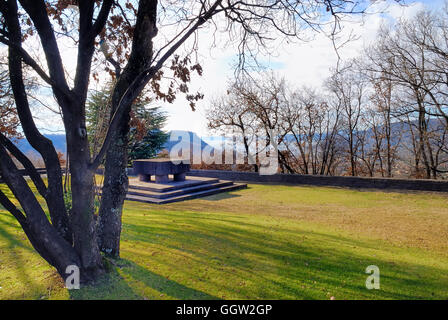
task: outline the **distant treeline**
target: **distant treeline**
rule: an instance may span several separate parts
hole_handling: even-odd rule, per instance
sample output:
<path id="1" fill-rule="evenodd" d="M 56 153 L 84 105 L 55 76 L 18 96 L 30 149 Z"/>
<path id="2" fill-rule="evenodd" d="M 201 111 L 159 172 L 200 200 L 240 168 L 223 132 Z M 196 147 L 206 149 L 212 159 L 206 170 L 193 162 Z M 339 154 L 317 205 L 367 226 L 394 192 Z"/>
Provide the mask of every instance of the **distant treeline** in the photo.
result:
<path id="1" fill-rule="evenodd" d="M 435 13 L 423 11 L 410 20 L 403 20 L 395 25 L 382 27 L 374 44 L 364 50 L 360 57 L 340 64 L 320 88 L 293 88 L 284 80 L 271 73 L 265 73 L 236 81 L 228 86 L 226 94 L 213 100 L 207 112 L 209 128 L 223 133 L 241 136 L 246 146 L 246 155 L 250 153 L 249 146 L 259 137 L 265 137 L 278 145 L 279 172 L 304 174 L 426 178 L 436 179 L 445 178 L 448 170 L 448 15 L 446 11 Z M 259 163 L 249 167 L 254 171 L 258 171 Z"/>

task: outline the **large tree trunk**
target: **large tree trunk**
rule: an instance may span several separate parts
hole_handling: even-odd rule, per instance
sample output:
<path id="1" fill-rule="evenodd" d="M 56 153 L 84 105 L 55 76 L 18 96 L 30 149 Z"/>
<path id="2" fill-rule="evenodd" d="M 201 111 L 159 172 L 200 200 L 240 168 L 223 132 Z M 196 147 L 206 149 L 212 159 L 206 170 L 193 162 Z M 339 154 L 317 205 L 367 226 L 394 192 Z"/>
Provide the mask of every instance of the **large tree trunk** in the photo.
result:
<path id="1" fill-rule="evenodd" d="M 48 188 L 44 183 L 29 160 L 7 139 L 0 138 L 0 173 L 22 208 L 18 208 L 0 190 L 0 202 L 19 222 L 31 243 L 40 255 L 56 268 L 63 278 L 67 277 L 66 270 L 68 266 L 78 266 L 82 284 L 96 280 L 105 271 L 98 243 L 115 255 L 119 255 L 119 241 L 121 229 L 121 210 L 126 189 L 127 137 L 129 129 L 129 111 L 132 103 L 147 83 L 168 59 L 215 11 L 220 1 L 216 2 L 158 61 L 154 67 L 150 69 L 152 57 L 152 40 L 157 33 L 156 22 L 157 0 L 140 0 L 137 15 L 130 58 L 127 65 L 114 90 L 112 101 L 113 118 L 103 145 L 98 155 L 92 161 L 86 133 L 85 105 L 90 77 L 90 68 L 95 45 L 95 39 L 101 32 L 106 24 L 113 0 L 104 0 L 98 13 L 94 18 L 95 1 L 79 1 L 79 38 L 77 67 L 74 79 L 74 87 L 70 88 L 65 78 L 65 72 L 52 24 L 49 17 L 47 4 L 42 0 L 20 0 L 21 6 L 31 20 L 38 33 L 47 64 L 48 74 L 22 47 L 22 31 L 20 27 L 17 0 L 0 1 L 0 11 L 8 32 L 8 39 L 2 37 L 0 41 L 9 46 L 9 64 L 11 84 L 18 113 L 25 136 L 30 143 L 44 158 L 48 176 Z M 34 122 L 23 81 L 22 62 L 35 70 L 43 80 L 49 84 L 63 114 L 71 172 L 72 207 L 69 214 L 65 206 L 60 165 L 55 148 L 50 141 L 41 135 Z M 111 193 L 104 197 L 99 216 L 98 231 L 94 213 L 94 186 L 95 170 L 106 154 L 106 193 Z M 11 155 L 15 157 L 27 170 L 40 195 L 46 200 L 51 221 L 47 217 L 35 194 L 16 167 Z"/>
<path id="2" fill-rule="evenodd" d="M 93 172 L 81 172 L 74 168 L 72 170 L 72 193 L 73 205 L 71 217 L 74 237 L 74 247 L 81 260 L 81 276 L 87 281 L 95 280 L 100 275 L 104 272 L 104 268 L 101 255 L 97 244 L 96 229 L 93 211 L 94 189 L 93 176 Z"/>
<path id="3" fill-rule="evenodd" d="M 126 117 L 121 121 L 119 130 L 116 134 L 114 143 L 110 147 L 106 155 L 104 185 L 102 191 L 102 199 L 100 209 L 98 224 L 99 235 L 98 239 L 100 250 L 110 256 L 114 257 L 118 257 L 120 253 L 120 239 L 122 223 L 122 210 L 124 201 L 128 187 L 128 177 L 126 172 L 127 162 L 127 150 L 129 127 L 129 112 L 126 112 Z"/>
<path id="4" fill-rule="evenodd" d="M 81 260 L 81 275 L 86 281 L 95 280 L 100 274 L 104 273 L 104 269 L 100 252 L 97 241 L 96 229 L 96 225 L 94 217 L 94 197 L 95 193 L 94 186 L 94 172 L 87 167 L 88 162 L 83 161 L 81 158 L 83 154 L 74 155 L 71 153 L 70 161 L 71 175 L 72 207 L 70 216 L 74 239 L 74 248 Z"/>
<path id="5" fill-rule="evenodd" d="M 102 258 L 97 245 L 95 230 L 93 200 L 94 193 L 93 182 L 93 171 L 85 129 L 85 104 L 95 37 L 104 26 L 112 1 L 105 1 L 94 25 L 92 21 L 94 4 L 90 2 L 80 2 L 80 35 L 78 61 L 78 67 L 75 78 L 75 87 L 70 91 L 64 75 L 64 70 L 53 28 L 48 15 L 45 2 L 40 0 L 22 0 L 21 5 L 32 21 L 38 33 L 47 62 L 49 75 L 39 68 L 29 55 L 23 52 L 22 43 L 22 34 L 19 21 L 17 1 L 12 1 L 2 2 L 0 9 L 5 19 L 9 35 L 9 70 L 12 89 L 17 109 L 25 136 L 30 143 L 41 155 L 45 162 L 48 180 L 48 187 L 44 185 L 41 179 L 34 173 L 35 169 L 29 160 L 17 149 L 12 148 L 10 143 L 3 138 L 0 144 L 0 168 L 7 184 L 20 203 L 22 210 L 17 209 L 8 198 L 1 194 L 0 201 L 16 218 L 21 225 L 31 243 L 41 256 L 54 266 L 63 278 L 67 277 L 66 269 L 69 265 L 79 267 L 81 284 L 91 282 L 104 272 Z M 68 215 L 64 200 L 61 169 L 57 153 L 51 141 L 41 135 L 34 122 L 23 81 L 22 60 L 33 67 L 51 85 L 57 101 L 63 113 L 67 142 L 67 150 L 70 155 L 72 198 L 72 209 Z M 43 208 L 9 156 L 5 146 L 33 175 L 32 180 L 47 203 L 52 223 L 47 218 Z"/>
<path id="6" fill-rule="evenodd" d="M 36 250 L 45 260 L 56 268 L 64 279 L 67 266 L 72 265 L 81 266 L 78 256 L 70 243 L 66 241 L 50 223 L 47 218 L 42 208 L 25 180 L 7 153 L 5 148 L 0 143 L 0 171 L 4 180 L 15 196 L 26 213 L 26 216 L 22 214 L 8 198 L 4 194 L 0 192 L 0 203 L 13 214 L 20 224 L 31 243 Z"/>
<path id="7" fill-rule="evenodd" d="M 112 142 L 106 155 L 105 178 L 102 193 L 103 195 L 100 208 L 98 223 L 98 241 L 101 251 L 110 256 L 118 257 L 120 252 L 120 244 L 122 209 L 128 186 L 128 179 L 126 171 L 128 158 L 127 149 L 129 130 L 130 111 L 134 98 L 125 105 L 125 114 L 120 120 Z M 156 22 L 157 4 L 157 0 L 141 2 L 137 16 L 136 29 L 134 33 L 131 56 L 127 65 L 118 79 L 113 92 L 112 101 L 111 115 L 114 115 L 118 108 L 123 102 L 122 98 L 135 79 L 136 75 L 140 74 L 150 66 L 153 52 L 153 47 L 152 40 L 157 34 Z"/>
<path id="8" fill-rule="evenodd" d="M 73 208 L 71 218 L 71 225 L 73 226 L 74 246 L 63 238 L 56 228 L 50 223 L 31 189 L 5 150 L 4 146 L 0 143 L 0 171 L 6 183 L 18 200 L 26 215 L 22 214 L 4 194 L 0 192 L 0 203 L 11 212 L 21 225 L 31 244 L 42 257 L 50 264 L 55 267 L 63 278 L 67 277 L 66 271 L 68 266 L 75 266 L 80 269 L 80 283 L 89 283 L 97 279 L 104 271 L 101 255 L 96 244 L 93 220 L 93 208 L 89 200 L 92 196 L 92 187 L 89 191 L 89 185 L 93 187 L 92 174 L 82 174 L 83 178 L 79 181 L 78 175 L 72 175 L 72 181 L 78 181 L 72 183 L 73 197 Z"/>

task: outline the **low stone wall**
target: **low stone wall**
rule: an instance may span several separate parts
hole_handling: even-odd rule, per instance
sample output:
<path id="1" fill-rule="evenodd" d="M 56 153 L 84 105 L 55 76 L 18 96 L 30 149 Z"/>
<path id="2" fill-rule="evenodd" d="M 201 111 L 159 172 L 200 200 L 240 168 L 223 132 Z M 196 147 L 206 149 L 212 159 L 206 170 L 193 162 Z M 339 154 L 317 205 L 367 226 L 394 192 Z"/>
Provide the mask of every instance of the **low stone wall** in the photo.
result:
<path id="1" fill-rule="evenodd" d="M 427 191 L 448 192 L 448 181 L 399 179 L 389 178 L 366 178 L 338 176 L 325 176 L 309 175 L 289 174 L 261 175 L 257 173 L 251 172 L 222 171 L 218 170 L 192 170 L 186 174 L 190 176 L 208 177 L 220 179 L 253 183 L 264 183 L 287 184 L 322 186 L 332 186 L 353 188 L 360 189 L 416 190 L 417 191 Z"/>

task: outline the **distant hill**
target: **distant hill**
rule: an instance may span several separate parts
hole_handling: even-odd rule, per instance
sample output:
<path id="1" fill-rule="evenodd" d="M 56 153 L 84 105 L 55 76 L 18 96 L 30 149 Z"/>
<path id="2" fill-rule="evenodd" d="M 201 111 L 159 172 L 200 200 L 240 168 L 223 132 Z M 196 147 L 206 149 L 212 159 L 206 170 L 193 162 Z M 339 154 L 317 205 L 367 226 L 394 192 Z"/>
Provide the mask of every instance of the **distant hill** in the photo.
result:
<path id="1" fill-rule="evenodd" d="M 44 136 L 50 139 L 53 143 L 57 151 L 59 151 L 63 153 L 66 153 L 66 140 L 65 135 L 61 134 L 49 134 Z M 31 153 L 37 153 L 37 152 L 29 143 L 26 139 L 21 139 L 16 142 L 16 146 L 24 153 L 26 154 Z"/>
<path id="2" fill-rule="evenodd" d="M 211 147 L 211 146 L 199 137 L 196 133 L 189 131 L 177 130 L 173 130 L 168 133 L 168 141 L 164 144 L 163 149 L 167 149 L 169 151 L 177 144 L 181 142 L 190 142 L 190 146 L 191 150 L 195 150 L 195 149 L 200 147 L 201 151 L 202 150 L 207 147 Z M 171 137 L 175 138 L 172 140 L 169 138 Z"/>
<path id="3" fill-rule="evenodd" d="M 200 146 L 202 150 L 209 145 L 199 137 L 196 133 L 189 131 L 176 130 L 168 132 L 168 140 L 162 148 L 170 151 L 172 147 L 181 141 L 181 139 L 188 137 L 192 147 L 196 148 Z M 65 135 L 61 134 L 49 134 L 44 136 L 50 139 L 53 143 L 57 151 L 64 153 L 66 153 L 66 142 Z M 17 147 L 25 154 L 32 153 L 38 153 L 29 143 L 26 139 L 21 139 L 16 142 Z M 172 135 L 178 138 L 171 141 L 170 138 Z"/>
<path id="4" fill-rule="evenodd" d="M 206 142 L 195 133 L 191 131 L 177 130 L 168 132 L 168 140 L 164 145 L 162 149 L 167 149 L 169 153 L 170 150 L 181 141 L 185 141 L 185 139 L 190 142 L 190 149 L 193 150 L 201 149 L 202 150 L 207 147 L 214 148 L 210 144 Z M 397 122 L 392 124 L 393 139 L 393 143 L 397 143 L 400 142 L 399 147 L 410 146 L 412 142 L 411 134 L 408 125 Z M 66 142 L 65 135 L 61 134 L 46 134 L 45 137 L 49 138 L 53 143 L 57 151 L 64 153 L 66 153 Z M 26 139 L 21 139 L 16 142 L 16 144 L 21 151 L 26 154 L 33 153 L 38 153 L 31 146 Z M 439 120 L 431 120 L 429 123 L 430 130 L 436 130 L 440 125 Z M 367 133 L 368 138 L 373 138 L 373 131 L 368 128 Z M 289 134 L 284 138 L 287 140 L 294 141 L 293 136 Z M 171 136 L 173 136 L 174 140 L 170 140 Z M 214 137 L 206 137 L 210 139 Z M 373 143 L 372 139 L 369 143 Z M 402 134 L 396 134 L 400 132 Z"/>

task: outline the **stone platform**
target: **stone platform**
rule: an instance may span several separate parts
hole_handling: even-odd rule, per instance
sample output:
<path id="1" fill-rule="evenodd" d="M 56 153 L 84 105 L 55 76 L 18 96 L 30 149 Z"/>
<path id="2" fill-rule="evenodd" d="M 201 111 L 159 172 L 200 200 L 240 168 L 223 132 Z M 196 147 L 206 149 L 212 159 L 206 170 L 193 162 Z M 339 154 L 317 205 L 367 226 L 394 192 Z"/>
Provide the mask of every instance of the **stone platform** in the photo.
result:
<path id="1" fill-rule="evenodd" d="M 142 181 L 136 177 L 129 177 L 129 186 L 126 200 L 134 201 L 157 204 L 162 204 L 175 202 L 198 198 L 224 192 L 234 191 L 239 189 L 246 188 L 246 184 L 235 183 L 214 178 L 194 177 L 187 176 L 184 181 L 173 181 L 170 176 L 169 182 L 161 183 L 155 183 L 155 177 L 151 177 L 151 181 Z"/>
<path id="2" fill-rule="evenodd" d="M 138 176 L 140 181 L 145 182 L 166 183 L 172 181 L 176 182 L 185 180 L 186 174 L 190 169 L 190 165 L 188 160 L 180 160 L 174 164 L 169 158 L 155 158 L 153 159 L 143 159 L 133 160 L 133 167 L 134 171 Z M 169 175 L 171 175 L 174 177 L 170 180 Z M 150 177 L 155 176 L 155 181 Z"/>

